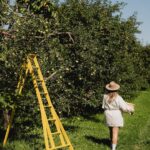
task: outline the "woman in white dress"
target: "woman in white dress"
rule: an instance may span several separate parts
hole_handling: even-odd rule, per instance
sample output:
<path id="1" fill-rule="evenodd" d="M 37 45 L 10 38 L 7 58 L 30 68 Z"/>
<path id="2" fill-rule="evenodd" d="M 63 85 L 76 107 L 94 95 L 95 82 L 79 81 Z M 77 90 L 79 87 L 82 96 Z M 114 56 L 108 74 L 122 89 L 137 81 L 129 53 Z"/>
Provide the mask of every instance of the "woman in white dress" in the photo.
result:
<path id="1" fill-rule="evenodd" d="M 130 113 L 130 114 L 134 112 L 134 104 L 125 102 L 121 96 L 119 95 L 117 91 L 120 89 L 120 85 L 119 85 L 113 81 L 110 82 L 110 83 L 106 85 L 107 94 L 104 94 L 102 107 L 104 110 L 105 117 L 106 119 L 106 123 L 109 128 L 110 132 L 110 137 L 112 145 L 112 150 L 115 150 L 117 145 L 118 140 L 118 136 L 119 128 L 122 127 L 123 127 L 124 123 L 123 119 L 122 112 L 126 112 Z"/>

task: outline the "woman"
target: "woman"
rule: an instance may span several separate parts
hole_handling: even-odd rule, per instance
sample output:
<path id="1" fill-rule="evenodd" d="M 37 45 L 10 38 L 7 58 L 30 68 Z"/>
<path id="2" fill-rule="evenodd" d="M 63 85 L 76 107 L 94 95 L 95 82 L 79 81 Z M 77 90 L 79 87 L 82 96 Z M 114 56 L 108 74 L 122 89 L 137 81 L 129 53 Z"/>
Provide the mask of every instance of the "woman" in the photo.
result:
<path id="1" fill-rule="evenodd" d="M 110 137 L 112 145 L 112 150 L 115 150 L 117 145 L 118 137 L 119 128 L 124 126 L 122 112 L 126 112 L 130 113 L 130 114 L 134 112 L 134 104 L 130 103 L 126 103 L 123 99 L 118 93 L 117 91 L 120 89 L 120 85 L 119 85 L 113 81 L 110 82 L 110 83 L 106 85 L 107 94 L 104 95 L 103 100 L 102 108 L 104 109 L 104 113 L 106 118 L 106 123 L 109 128 L 110 132 Z"/>

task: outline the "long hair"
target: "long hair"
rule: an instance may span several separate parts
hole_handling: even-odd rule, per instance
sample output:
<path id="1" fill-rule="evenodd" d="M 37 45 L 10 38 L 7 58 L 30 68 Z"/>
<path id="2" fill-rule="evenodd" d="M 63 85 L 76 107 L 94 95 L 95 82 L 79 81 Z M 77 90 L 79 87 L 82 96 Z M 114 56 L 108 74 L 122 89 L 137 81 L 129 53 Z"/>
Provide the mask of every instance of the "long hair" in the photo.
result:
<path id="1" fill-rule="evenodd" d="M 116 98 L 118 94 L 117 91 L 108 91 L 107 95 L 108 97 L 108 103 L 110 103 Z"/>

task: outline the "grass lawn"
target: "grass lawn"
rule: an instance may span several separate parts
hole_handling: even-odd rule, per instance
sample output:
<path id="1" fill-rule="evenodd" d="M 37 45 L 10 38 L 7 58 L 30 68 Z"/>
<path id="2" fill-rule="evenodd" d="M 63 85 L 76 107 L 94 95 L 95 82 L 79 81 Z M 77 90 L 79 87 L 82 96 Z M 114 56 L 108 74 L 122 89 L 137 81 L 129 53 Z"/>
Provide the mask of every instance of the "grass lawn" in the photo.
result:
<path id="1" fill-rule="evenodd" d="M 124 114 L 125 124 L 124 128 L 121 129 L 119 135 L 119 141 L 117 150 L 150 150 L 150 96 L 150 89 L 149 91 L 145 91 L 140 94 L 134 101 L 136 110 L 134 114 L 135 115 L 132 115 Z M 97 115 L 81 117 L 76 117 L 68 119 L 63 120 L 63 124 L 68 134 L 73 145 L 75 150 L 109 150 L 109 134 L 108 129 L 105 125 L 104 116 L 103 114 L 95 114 Z M 33 150 L 36 148 L 33 148 L 30 144 L 29 142 L 28 144 L 24 141 L 20 141 L 18 138 L 18 141 L 11 142 L 6 146 L 6 150 Z M 41 150 L 41 148 L 38 149 Z"/>
<path id="2" fill-rule="evenodd" d="M 141 92 L 141 93 L 134 101 L 136 110 L 134 114 L 135 115 L 132 115 L 124 114 L 125 125 L 124 127 L 120 129 L 119 137 L 118 150 L 150 150 L 150 91 L 144 91 L 146 92 Z M 75 149 L 80 150 L 109 150 L 109 141 L 108 136 L 109 138 L 109 133 L 107 127 L 105 126 L 104 115 L 102 114 L 97 114 L 97 115 L 85 117 L 78 117 L 71 119 L 67 120 L 64 123 L 65 128 L 69 131 L 68 133 L 71 140 L 73 144 Z"/>

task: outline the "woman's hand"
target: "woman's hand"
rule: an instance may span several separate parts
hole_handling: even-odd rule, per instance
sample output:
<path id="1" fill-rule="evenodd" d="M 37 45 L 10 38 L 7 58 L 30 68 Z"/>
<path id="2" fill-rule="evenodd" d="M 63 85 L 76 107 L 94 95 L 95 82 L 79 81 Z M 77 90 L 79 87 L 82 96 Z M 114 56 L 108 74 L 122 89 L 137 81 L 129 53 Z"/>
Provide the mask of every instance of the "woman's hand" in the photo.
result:
<path id="1" fill-rule="evenodd" d="M 135 109 L 135 104 L 131 103 L 127 103 L 129 109 L 129 113 L 132 115 L 134 113 Z"/>

